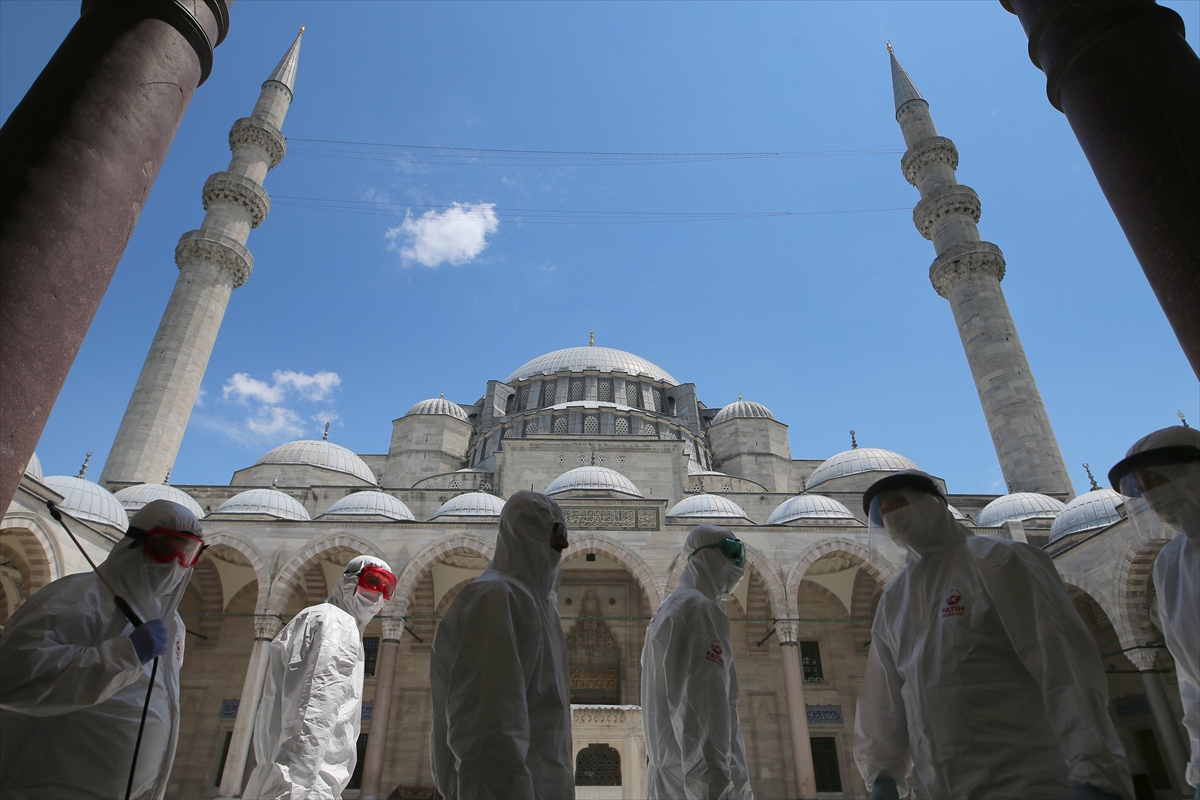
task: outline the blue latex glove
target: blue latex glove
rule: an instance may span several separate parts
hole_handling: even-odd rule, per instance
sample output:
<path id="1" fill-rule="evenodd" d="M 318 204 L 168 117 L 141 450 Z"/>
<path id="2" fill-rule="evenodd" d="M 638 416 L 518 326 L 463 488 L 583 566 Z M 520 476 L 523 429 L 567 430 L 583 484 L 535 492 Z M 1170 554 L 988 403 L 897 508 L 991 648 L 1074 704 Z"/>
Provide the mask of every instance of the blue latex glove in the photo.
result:
<path id="1" fill-rule="evenodd" d="M 899 800 L 900 796 L 897 784 L 893 779 L 887 778 L 879 778 L 874 782 L 870 796 L 870 800 Z"/>
<path id="2" fill-rule="evenodd" d="M 1120 795 L 1112 794 L 1093 785 L 1089 784 L 1077 784 L 1073 787 L 1075 800 L 1123 800 Z"/>
<path id="3" fill-rule="evenodd" d="M 129 636 L 135 648 L 138 658 L 143 665 L 166 652 L 168 637 L 168 629 L 160 619 L 154 619 L 147 622 L 133 630 Z"/>

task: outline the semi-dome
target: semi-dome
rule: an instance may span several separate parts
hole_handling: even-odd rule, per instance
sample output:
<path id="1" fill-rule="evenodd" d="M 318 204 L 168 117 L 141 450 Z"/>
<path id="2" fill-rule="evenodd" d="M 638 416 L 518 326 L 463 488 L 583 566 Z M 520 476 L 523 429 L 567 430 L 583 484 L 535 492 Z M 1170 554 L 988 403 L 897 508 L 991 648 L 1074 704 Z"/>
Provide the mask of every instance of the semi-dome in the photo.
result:
<path id="1" fill-rule="evenodd" d="M 563 372 L 581 372 L 587 370 L 595 370 L 601 372 L 615 372 L 637 377 L 643 377 L 674 386 L 679 382 L 660 367 L 645 359 L 628 352 L 607 347 L 585 346 L 561 349 L 538 357 L 528 362 L 509 375 L 505 382 L 512 384 L 539 375 L 551 375 Z"/>
<path id="2" fill-rule="evenodd" d="M 205 516 L 204 510 L 196 500 L 184 492 L 172 486 L 161 484 L 142 484 L 124 488 L 114 494 L 129 514 L 135 513 L 153 500 L 162 499 L 176 503 L 187 508 L 199 519 Z"/>
<path id="3" fill-rule="evenodd" d="M 349 449 L 325 440 L 300 440 L 281 445 L 270 451 L 257 461 L 255 465 L 304 465 L 318 467 L 354 476 L 373 485 L 377 484 L 376 478 L 366 463 Z"/>
<path id="4" fill-rule="evenodd" d="M 35 452 L 32 454 L 24 473 L 41 482 L 44 478 L 43 469 L 40 460 Z"/>
<path id="5" fill-rule="evenodd" d="M 854 521 L 855 517 L 844 505 L 833 499 L 820 495 L 804 493 L 788 499 L 779 505 L 771 514 L 766 524 L 771 525 L 780 525 L 801 520 L 837 520 Z"/>
<path id="6" fill-rule="evenodd" d="M 214 514 L 233 514 L 264 515 L 286 520 L 307 521 L 311 518 L 301 503 L 286 493 L 272 489 L 259 488 L 245 491 L 233 496 L 220 505 Z"/>
<path id="7" fill-rule="evenodd" d="M 1050 537 L 1051 542 L 1073 533 L 1105 527 L 1119 521 L 1121 517 L 1116 507 L 1125 502 L 1125 497 L 1115 491 L 1105 488 L 1097 488 L 1073 499 L 1066 505 L 1056 518 L 1051 528 Z"/>
<path id="8" fill-rule="evenodd" d="M 460 406 L 446 399 L 440 397 L 423 400 L 415 404 L 405 413 L 404 417 L 419 415 L 441 415 L 450 416 L 469 423 L 469 416 Z"/>
<path id="9" fill-rule="evenodd" d="M 42 481 L 45 485 L 63 496 L 63 500 L 58 507 L 76 518 L 110 526 L 125 531 L 129 526 L 128 516 L 120 501 L 111 493 L 99 485 L 81 477 L 59 476 L 48 476 Z"/>
<path id="10" fill-rule="evenodd" d="M 613 491 L 642 499 L 643 495 L 630 480 L 617 471 L 604 467 L 589 465 L 570 470 L 554 479 L 544 493 L 551 495 L 576 490 Z"/>
<path id="11" fill-rule="evenodd" d="M 1048 519 L 1057 517 L 1066 507 L 1063 503 L 1055 499 L 1039 493 L 1021 492 L 1002 496 L 991 502 L 980 511 L 976 519 L 976 524 L 980 527 L 998 527 L 1006 521 L 1036 519 Z"/>
<path id="12" fill-rule="evenodd" d="M 434 518 L 446 516 L 498 517 L 503 509 L 505 502 L 497 496 L 483 492 L 469 492 L 452 498 L 441 506 L 435 514 Z"/>
<path id="13" fill-rule="evenodd" d="M 762 418 L 774 420 L 774 416 L 768 408 L 761 404 L 750 401 L 746 401 L 739 398 L 739 400 L 720 409 L 713 419 L 711 424 L 716 425 L 733 419 L 752 418 Z"/>
<path id="14" fill-rule="evenodd" d="M 376 515 L 398 520 L 415 520 L 415 517 L 407 506 L 395 497 L 380 491 L 362 491 L 353 493 L 335 502 L 325 513 L 332 515 Z"/>
<path id="15" fill-rule="evenodd" d="M 877 448 L 854 448 L 835 455 L 823 462 L 808 478 L 807 487 L 812 488 L 827 481 L 837 478 L 869 472 L 894 472 L 909 469 L 919 469 L 915 463 L 897 453 Z"/>
<path id="16" fill-rule="evenodd" d="M 690 496 L 678 503 L 667 512 L 667 518 L 715 518 L 748 519 L 746 512 L 736 503 L 720 495 L 703 493 Z"/>

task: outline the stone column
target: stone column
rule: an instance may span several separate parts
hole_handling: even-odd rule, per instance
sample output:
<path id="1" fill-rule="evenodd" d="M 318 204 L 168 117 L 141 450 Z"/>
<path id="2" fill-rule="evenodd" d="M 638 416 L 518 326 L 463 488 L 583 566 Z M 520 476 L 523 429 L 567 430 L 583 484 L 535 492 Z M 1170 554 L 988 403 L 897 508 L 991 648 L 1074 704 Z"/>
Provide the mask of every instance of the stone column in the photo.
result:
<path id="1" fill-rule="evenodd" d="M 1196 269 L 1200 237 L 1200 158 L 1193 143 L 1200 139 L 1200 60 L 1184 38 L 1185 24 L 1177 13 L 1150 0 L 1129 0 L 1085 3 L 1054 0 L 1000 0 L 1003 6 L 1017 15 L 1029 39 L 1028 56 L 1046 74 L 1049 103 L 1064 113 L 1097 179 L 1194 371 L 1200 377 L 1200 278 Z M 1121 102 L 1116 98 L 1136 98 L 1136 103 Z"/>
<path id="2" fill-rule="evenodd" d="M 1180 734 L 1180 727 L 1170 707 L 1160 673 L 1155 670 L 1158 652 L 1152 648 L 1139 648 L 1126 651 L 1126 655 L 1139 671 L 1141 675 L 1160 739 L 1163 743 L 1172 780 L 1180 787 L 1188 787 L 1185 776 L 1188 759 L 1184 741 Z"/>
<path id="3" fill-rule="evenodd" d="M 229 0 L 116 2 L 83 2 L 81 17 L 0 131 L 0 335 L 0 508 L 7 508 L 127 243 L 193 93 L 211 70 L 214 49 L 227 33 Z"/>
<path id="4" fill-rule="evenodd" d="M 391 707 L 400 640 L 404 629 L 404 618 L 388 618 L 382 620 L 383 632 L 376 668 L 377 680 L 373 703 L 371 725 L 365 754 L 359 798 L 363 800 L 377 800 L 380 796 L 382 772 L 390 721 Z"/>
<path id="5" fill-rule="evenodd" d="M 812 757 L 797 633 L 797 626 L 793 623 L 777 623 L 777 630 L 782 654 L 787 710 L 791 737 L 792 751 L 798 798 L 816 798 L 815 773 Z"/>
<path id="6" fill-rule="evenodd" d="M 257 615 L 255 619 L 255 638 L 239 704 L 238 712 L 219 788 L 219 798 L 236 798 L 240 796 L 251 741 L 258 703 L 261 697 L 269 659 L 271 642 L 282 626 L 282 621 L 276 616 Z"/>

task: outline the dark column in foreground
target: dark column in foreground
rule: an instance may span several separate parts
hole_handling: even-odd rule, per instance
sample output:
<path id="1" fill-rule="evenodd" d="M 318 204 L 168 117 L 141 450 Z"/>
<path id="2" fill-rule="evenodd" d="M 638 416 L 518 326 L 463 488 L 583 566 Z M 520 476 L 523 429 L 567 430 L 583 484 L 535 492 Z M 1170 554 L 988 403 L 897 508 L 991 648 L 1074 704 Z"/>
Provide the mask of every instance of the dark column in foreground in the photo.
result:
<path id="1" fill-rule="evenodd" d="M 213 51 L 228 31 L 228 0 L 84 0 L 80 19 L 0 131 L 0 354 L 0 513 L 7 507 L 130 236 L 193 93 L 211 71 Z"/>
<path id="2" fill-rule="evenodd" d="M 1065 114 L 1194 371 L 1200 378 L 1200 144 L 1200 60 L 1184 38 L 1184 23 L 1177 13 L 1150 0 L 1000 0 L 1004 7 L 1017 15 L 1029 39 L 1029 57 L 1047 75 L 1047 93 L 1051 104 Z M 1114 320 L 1113 335 L 1119 335 L 1121 320 Z"/>

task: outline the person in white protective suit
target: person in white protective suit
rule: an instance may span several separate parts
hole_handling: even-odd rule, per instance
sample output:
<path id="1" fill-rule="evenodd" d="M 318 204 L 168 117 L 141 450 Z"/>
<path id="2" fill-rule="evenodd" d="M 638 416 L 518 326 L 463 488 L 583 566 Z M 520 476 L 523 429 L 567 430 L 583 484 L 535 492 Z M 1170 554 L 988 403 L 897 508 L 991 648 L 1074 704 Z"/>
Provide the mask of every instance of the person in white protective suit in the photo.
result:
<path id="1" fill-rule="evenodd" d="M 1095 642 L 1076 611 L 1053 564 L 1043 552 L 1024 543 L 973 534 L 955 520 L 935 479 L 919 470 L 905 470 L 875 482 L 864 495 L 863 504 L 876 531 L 909 550 L 915 560 L 884 590 L 875 616 L 866 672 L 859 692 L 855 724 L 855 760 L 873 799 L 898 798 L 912 791 L 919 798 L 1071 798 L 1087 800 L 1134 797 L 1125 754 L 1109 716 L 1107 684 Z"/>
<path id="2" fill-rule="evenodd" d="M 179 672 L 184 658 L 185 628 L 176 609 L 204 548 L 201 524 L 186 507 L 164 500 L 154 500 L 134 514 L 125 537 L 118 541 L 97 571 L 74 574 L 52 582 L 29 598 L 8 620 L 0 644 L 0 795 L 6 799 L 124 798 L 152 670 L 155 677 L 129 797 L 152 800 L 164 797 L 175 753 L 179 724 Z M 113 601 L 113 590 L 146 622 L 135 629 Z"/>
<path id="3" fill-rule="evenodd" d="M 357 760 L 357 742 L 360 730 L 365 656 L 361 633 L 395 591 L 396 579 L 387 563 L 370 555 L 352 558 L 326 602 L 303 609 L 280 631 L 271 644 L 262 697 L 257 710 L 253 738 L 257 764 L 241 797 L 256 800 L 337 800 L 351 779 Z"/>
<path id="4" fill-rule="evenodd" d="M 575 797 L 568 662 L 556 592 L 561 573 L 557 566 L 568 543 L 565 516 L 556 502 L 543 494 L 521 491 L 509 497 L 501 513 L 495 556 L 486 570 L 460 592 L 444 616 L 434 637 L 430 670 L 433 716 L 430 738 L 431 764 L 435 785 L 445 800 L 480 800 L 497 797 L 506 800 L 570 800 Z"/>
<path id="5" fill-rule="evenodd" d="M 657 610 L 647 631 L 641 659 L 642 677 L 643 732 L 649 761 L 645 779 L 646 798 L 653 800 L 751 800 L 753 796 L 738 715 L 739 687 L 734 663 L 730 622 L 720 601 L 735 589 L 745 573 L 745 546 L 727 529 L 703 524 L 689 532 L 683 549 L 688 561 L 675 589 Z"/>
<path id="6" fill-rule="evenodd" d="M 1154 564 L 1153 577 L 1157 593 L 1159 616 L 1167 646 L 1175 662 L 1184 715 L 1183 719 L 1190 741 L 1190 757 L 1185 779 L 1193 788 L 1194 796 L 1200 800 L 1200 431 L 1181 425 L 1159 430 L 1141 439 L 1130 448 L 1125 459 L 1113 467 L 1109 477 L 1114 489 L 1127 497 L 1126 513 L 1144 539 L 1167 538 L 1171 539 L 1160 551 Z"/>

